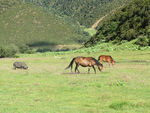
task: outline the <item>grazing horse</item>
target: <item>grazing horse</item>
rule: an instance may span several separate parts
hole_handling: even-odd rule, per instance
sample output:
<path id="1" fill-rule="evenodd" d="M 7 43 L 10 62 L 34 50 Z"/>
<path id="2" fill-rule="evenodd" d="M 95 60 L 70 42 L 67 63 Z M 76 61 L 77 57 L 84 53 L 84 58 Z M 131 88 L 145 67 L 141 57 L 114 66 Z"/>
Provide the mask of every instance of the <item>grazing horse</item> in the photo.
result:
<path id="1" fill-rule="evenodd" d="M 82 67 L 89 67 L 88 70 L 88 75 L 90 71 L 90 67 L 91 67 L 95 70 L 94 71 L 96 75 L 96 71 L 94 65 L 96 65 L 98 67 L 99 71 L 102 71 L 103 67 L 103 65 L 94 58 L 92 57 L 85 57 L 80 56 L 73 58 L 68 67 L 64 68 L 67 69 L 71 67 L 71 71 L 72 71 L 73 63 L 75 62 L 76 65 L 75 70 L 75 74 L 77 70 L 79 74 L 80 73 L 78 68 L 81 64 Z"/>
<path id="2" fill-rule="evenodd" d="M 100 59 L 100 63 L 104 62 L 108 62 L 109 64 L 109 68 L 110 66 L 110 62 L 112 65 L 113 66 L 115 62 L 111 56 L 109 55 L 102 55 L 98 57 L 98 62 Z"/>

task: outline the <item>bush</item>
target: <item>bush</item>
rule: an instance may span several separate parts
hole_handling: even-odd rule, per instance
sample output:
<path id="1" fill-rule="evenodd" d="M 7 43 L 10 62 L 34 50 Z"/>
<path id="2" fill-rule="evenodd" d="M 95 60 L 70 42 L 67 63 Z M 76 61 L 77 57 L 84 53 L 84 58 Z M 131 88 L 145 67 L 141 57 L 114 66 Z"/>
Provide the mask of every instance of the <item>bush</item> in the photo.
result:
<path id="1" fill-rule="evenodd" d="M 1 45 L 0 48 L 0 58 L 9 57 L 14 57 L 15 55 L 18 51 L 18 47 L 14 45 L 11 45 L 7 46 Z"/>
<path id="2" fill-rule="evenodd" d="M 49 48 L 39 48 L 35 51 L 38 52 L 42 52 L 40 53 L 47 52 L 51 52 L 53 50 Z"/>
<path id="3" fill-rule="evenodd" d="M 20 46 L 19 47 L 19 51 L 20 53 L 24 53 L 31 54 L 35 52 L 35 51 L 32 50 L 28 45 L 24 44 Z"/>
<path id="4" fill-rule="evenodd" d="M 134 43 L 141 46 L 148 46 L 149 44 L 149 40 L 146 36 L 140 35 L 142 36 L 139 36 L 137 41 Z"/>

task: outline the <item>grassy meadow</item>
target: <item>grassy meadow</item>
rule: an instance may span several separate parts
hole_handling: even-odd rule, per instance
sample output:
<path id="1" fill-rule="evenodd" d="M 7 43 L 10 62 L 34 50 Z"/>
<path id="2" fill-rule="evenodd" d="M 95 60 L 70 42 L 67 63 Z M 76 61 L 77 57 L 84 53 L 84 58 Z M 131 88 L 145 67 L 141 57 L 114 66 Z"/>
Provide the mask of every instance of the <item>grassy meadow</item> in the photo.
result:
<path id="1" fill-rule="evenodd" d="M 132 51 L 109 51 L 85 52 L 73 52 L 75 53 L 69 52 L 56 52 L 29 54 L 21 54 L 19 58 L 8 58 L 0 59 L 0 113 L 150 113 L 150 49 L 144 51 L 140 50 Z M 109 68 L 108 63 L 103 63 L 104 67 L 103 72 L 99 72 L 96 67 L 97 73 L 96 75 L 91 68 L 91 73 L 87 75 L 87 68 L 79 67 L 81 74 L 74 74 L 70 72 L 70 69 L 64 70 L 65 67 L 69 64 L 73 57 L 78 56 L 92 56 L 96 58 L 102 54 L 108 54 L 112 56 L 116 62 L 115 66 Z M 26 62 L 29 67 L 29 70 L 13 70 L 12 64 L 16 61 L 22 61 Z"/>

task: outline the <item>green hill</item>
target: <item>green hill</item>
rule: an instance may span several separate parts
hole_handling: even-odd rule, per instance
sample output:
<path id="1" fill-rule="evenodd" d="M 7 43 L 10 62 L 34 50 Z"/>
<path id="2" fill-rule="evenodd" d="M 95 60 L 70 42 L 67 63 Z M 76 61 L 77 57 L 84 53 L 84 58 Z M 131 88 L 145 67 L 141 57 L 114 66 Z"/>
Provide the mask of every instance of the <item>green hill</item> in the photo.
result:
<path id="1" fill-rule="evenodd" d="M 95 44 L 99 42 L 107 42 L 112 41 L 115 43 L 122 43 L 126 41 L 130 41 L 135 39 L 138 41 L 134 42 L 139 45 L 144 46 L 150 45 L 150 1 L 148 0 L 133 0 L 131 3 L 123 7 L 123 8 L 119 10 L 112 16 L 101 24 L 100 24 L 98 28 L 98 32 L 87 42 L 86 41 L 85 46 L 90 46 Z"/>
<path id="2" fill-rule="evenodd" d="M 4 13 L 4 12 L 14 6 L 14 5 L 19 3 L 21 1 L 17 0 L 0 0 L 0 14 Z"/>
<path id="3" fill-rule="evenodd" d="M 0 18 L 0 44 L 7 45 L 11 44 L 15 44 L 17 46 L 21 46 L 25 44 L 26 44 L 32 47 L 38 47 L 38 48 L 42 47 L 46 47 L 50 48 L 56 46 L 54 45 L 71 44 L 77 44 L 85 40 L 86 36 L 81 33 L 81 31 L 77 32 L 77 30 L 68 24 L 65 23 L 49 12 L 48 12 L 43 9 L 38 7 L 31 4 L 24 3 L 19 0 L 2 0 L 4 1 L 0 1 L 0 8 L 4 10 L 2 11 L 1 9 Z"/>
<path id="4" fill-rule="evenodd" d="M 87 27 L 91 27 L 92 24 L 101 17 L 105 15 L 109 12 L 117 7 L 121 6 L 123 4 L 127 2 L 125 1 L 130 1 L 131 0 L 127 0 L 123 1 L 124 0 L 24 0 L 27 2 L 31 2 L 40 6 L 45 7 L 49 7 L 55 13 L 58 15 L 63 16 L 61 17 L 68 16 L 74 19 L 80 23 L 82 25 Z"/>

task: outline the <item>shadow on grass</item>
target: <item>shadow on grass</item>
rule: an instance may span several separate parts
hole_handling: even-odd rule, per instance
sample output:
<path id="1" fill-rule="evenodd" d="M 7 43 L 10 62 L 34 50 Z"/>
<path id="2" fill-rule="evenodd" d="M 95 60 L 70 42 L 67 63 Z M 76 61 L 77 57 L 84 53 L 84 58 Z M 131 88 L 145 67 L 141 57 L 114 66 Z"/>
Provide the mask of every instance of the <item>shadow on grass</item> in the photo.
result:
<path id="1" fill-rule="evenodd" d="M 106 74 L 110 72 L 101 72 L 94 74 L 96 73 L 79 73 L 71 72 L 67 72 L 66 73 L 62 73 L 62 74 L 66 74 L 70 75 L 68 74 L 77 75 L 82 75 L 80 74 L 84 75 L 84 74 L 88 75 L 93 74 L 91 75 L 95 74 L 94 75 L 102 74 Z"/>
<path id="2" fill-rule="evenodd" d="M 64 73 L 61 74 L 69 74 L 76 75 L 85 74 L 89 74 L 87 73 L 79 73 L 71 72 L 68 72 Z M 89 75 L 92 74 L 96 74 L 94 73 L 90 73 Z"/>
<path id="3" fill-rule="evenodd" d="M 49 46 L 53 47 L 57 45 L 58 44 L 48 42 L 40 41 L 41 42 L 37 42 L 30 44 L 29 43 L 29 47 L 36 47 Z"/>
<path id="4" fill-rule="evenodd" d="M 129 60 L 127 61 L 119 61 L 115 63 L 150 63 L 150 61 L 144 60 Z"/>

